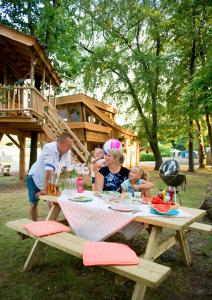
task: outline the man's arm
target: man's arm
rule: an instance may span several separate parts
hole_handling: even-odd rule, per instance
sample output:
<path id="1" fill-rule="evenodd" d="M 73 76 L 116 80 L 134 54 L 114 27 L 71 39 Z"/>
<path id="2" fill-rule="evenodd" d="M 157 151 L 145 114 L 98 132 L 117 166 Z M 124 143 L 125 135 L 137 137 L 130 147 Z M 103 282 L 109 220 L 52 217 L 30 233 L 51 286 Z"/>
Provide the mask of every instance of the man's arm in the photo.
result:
<path id="1" fill-rule="evenodd" d="M 44 186 L 43 190 L 39 191 L 36 195 L 36 196 L 38 199 L 40 195 L 44 195 L 48 194 L 47 189 L 50 178 L 51 180 L 52 175 L 52 171 L 51 170 L 47 170 L 45 171 L 44 182 Z"/>

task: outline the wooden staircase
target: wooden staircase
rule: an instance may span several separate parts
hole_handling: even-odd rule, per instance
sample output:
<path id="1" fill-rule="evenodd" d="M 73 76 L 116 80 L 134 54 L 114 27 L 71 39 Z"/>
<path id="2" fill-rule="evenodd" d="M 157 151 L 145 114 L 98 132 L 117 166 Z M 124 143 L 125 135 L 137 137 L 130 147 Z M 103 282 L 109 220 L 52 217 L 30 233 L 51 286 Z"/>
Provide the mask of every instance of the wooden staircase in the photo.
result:
<path id="1" fill-rule="evenodd" d="M 74 143 L 72 147 L 77 156 L 79 156 L 82 161 L 86 162 L 90 154 L 88 151 L 82 143 L 70 128 L 67 124 L 60 116 L 58 113 L 57 109 L 51 104 L 49 102 L 47 107 L 46 105 L 45 112 L 45 117 L 46 123 L 42 125 L 43 130 L 46 134 L 51 140 L 55 140 L 58 135 L 65 131 L 69 133 L 72 137 L 74 141 Z"/>
<path id="2" fill-rule="evenodd" d="M 29 86 L 0 86 L 0 129 L 6 126 L 10 129 L 6 132 L 11 134 L 23 132 L 26 136 L 30 136 L 32 131 L 36 131 L 40 133 L 45 133 L 49 140 L 55 140 L 59 134 L 65 131 L 71 135 L 74 141 L 72 148 L 74 153 L 81 161 L 86 162 L 90 154 L 86 148 L 58 113 L 57 109 L 47 100 L 44 97 L 36 88 Z"/>

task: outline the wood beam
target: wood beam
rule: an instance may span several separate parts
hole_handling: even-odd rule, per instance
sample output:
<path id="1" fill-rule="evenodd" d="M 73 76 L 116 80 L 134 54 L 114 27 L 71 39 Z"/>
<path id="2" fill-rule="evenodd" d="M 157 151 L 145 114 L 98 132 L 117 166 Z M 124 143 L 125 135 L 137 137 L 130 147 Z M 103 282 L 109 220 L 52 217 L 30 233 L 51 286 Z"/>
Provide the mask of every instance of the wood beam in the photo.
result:
<path id="1" fill-rule="evenodd" d="M 30 74 L 30 78 L 31 86 L 35 87 L 34 86 L 34 65 L 35 57 L 34 52 L 32 49 L 31 57 L 31 61 Z"/>
<path id="2" fill-rule="evenodd" d="M 38 137 L 38 132 L 31 132 L 31 143 L 30 154 L 29 169 L 30 169 L 32 165 L 37 159 L 37 153 Z"/>
<path id="3" fill-rule="evenodd" d="M 19 141 L 20 145 L 20 149 L 19 164 L 19 178 L 22 180 L 24 180 L 26 175 L 25 166 L 25 138 L 20 136 L 18 136 Z"/>
<path id="4" fill-rule="evenodd" d="M 20 149 L 20 144 L 16 143 L 18 142 L 8 134 L 5 135 Z"/>
<path id="5" fill-rule="evenodd" d="M 1 124 L 0 126 L 0 133 L 2 134 L 6 134 L 6 133 L 8 134 L 17 135 L 30 138 L 31 137 L 30 132 L 25 131 L 17 129 L 15 129 L 9 126 L 8 125 L 6 129 L 5 126 L 3 129 Z"/>

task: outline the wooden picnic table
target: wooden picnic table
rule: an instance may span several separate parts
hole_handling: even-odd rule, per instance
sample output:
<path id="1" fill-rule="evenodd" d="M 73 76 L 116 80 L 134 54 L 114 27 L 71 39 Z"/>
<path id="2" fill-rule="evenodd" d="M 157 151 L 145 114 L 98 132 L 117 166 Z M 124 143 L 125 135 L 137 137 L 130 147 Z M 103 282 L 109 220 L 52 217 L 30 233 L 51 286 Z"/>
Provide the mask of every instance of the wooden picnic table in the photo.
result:
<path id="1" fill-rule="evenodd" d="M 184 261 L 188 267 L 191 263 L 191 258 L 186 237 L 186 232 L 191 224 L 202 218 L 207 212 L 204 210 L 193 208 L 182 207 L 183 211 L 184 211 L 192 217 L 179 218 L 169 217 L 155 216 L 153 217 L 135 216 L 134 221 L 144 223 L 144 227 L 150 229 L 150 233 L 145 252 L 143 257 L 150 260 L 154 260 L 170 248 L 177 242 L 179 243 Z M 58 203 L 58 196 L 42 195 L 40 199 L 50 202 L 52 202 L 53 206 L 47 218 L 56 220 L 59 213 L 61 209 Z M 164 240 L 163 230 L 166 228 L 172 229 L 173 233 L 168 237 Z"/>
<path id="2" fill-rule="evenodd" d="M 183 211 L 187 212 L 191 217 L 182 218 L 166 217 L 157 216 L 151 217 L 135 216 L 134 221 L 144 223 L 144 227 L 146 227 L 150 231 L 149 237 L 144 255 L 141 256 L 148 260 L 153 261 L 162 254 L 166 251 L 172 247 L 178 242 L 180 246 L 181 251 L 184 262 L 189 267 L 192 261 L 186 236 L 187 231 L 190 225 L 203 217 L 207 212 L 204 210 L 193 208 L 182 207 Z M 52 208 L 48 215 L 47 219 L 56 219 L 60 212 L 60 207 L 58 203 L 58 196 L 42 195 L 40 199 L 50 202 L 53 204 Z M 136 283 L 133 294 L 132 299 L 143 298 L 145 294 L 147 286 L 144 283 L 143 285 Z M 35 255 L 36 250 L 32 251 L 25 265 L 26 270 L 30 264 L 31 259 L 30 257 Z M 168 237 L 163 234 L 165 228 L 172 229 L 172 233 Z"/>
<path id="3" fill-rule="evenodd" d="M 183 207 L 183 210 L 191 216 L 189 217 L 180 217 L 180 218 L 156 216 L 152 217 L 136 216 L 132 221 L 142 222 L 149 232 L 149 237 L 144 255 L 142 256 L 146 262 L 152 262 L 158 257 L 178 242 L 183 256 L 184 262 L 188 267 L 191 263 L 191 258 L 186 237 L 186 232 L 191 224 L 202 218 L 207 212 L 203 210 Z M 42 238 L 36 240 L 30 253 L 25 263 L 23 270 L 26 271 L 31 269 L 41 257 L 43 248 L 45 243 L 54 246 L 56 246 L 55 242 L 51 240 L 57 237 L 51 236 L 45 240 L 48 240 L 44 242 Z M 148 280 L 145 281 L 143 278 L 139 279 L 141 275 L 137 274 L 140 268 L 138 268 L 132 273 L 137 275 L 136 279 L 129 274 L 130 268 L 125 268 L 124 276 L 131 279 L 133 278 L 136 281 L 134 289 L 131 300 L 143 299 L 147 288 L 150 284 Z M 42 195 L 39 199 L 53 203 L 52 207 L 48 214 L 46 220 L 56 220 L 61 210 L 60 206 L 58 202 L 59 196 Z M 80 241 L 75 241 L 73 245 L 69 243 L 61 236 L 60 241 L 66 243 L 58 246 L 58 240 L 57 245 L 58 248 L 67 252 L 67 246 L 69 245 L 68 253 L 74 253 L 75 255 L 79 255 L 75 249 L 79 242 Z M 163 270 L 164 274 L 160 275 L 160 280 L 154 278 L 158 271 L 159 266 L 164 267 L 157 264 L 154 270 L 148 271 L 149 277 L 151 277 L 151 281 L 155 281 L 155 284 L 159 285 L 161 280 L 167 276 L 169 270 Z M 163 231 L 165 228 L 172 229 L 173 232 L 170 237 L 164 236 Z M 13 228 L 17 228 L 16 221 L 14 221 L 14 224 L 8 224 L 9 227 Z M 119 274 L 123 274 L 123 269 L 121 272 L 116 270 Z M 143 273 L 146 274 L 146 269 Z M 69 236 L 72 238 L 73 234 Z M 24 230 L 22 229 L 18 231 Z"/>

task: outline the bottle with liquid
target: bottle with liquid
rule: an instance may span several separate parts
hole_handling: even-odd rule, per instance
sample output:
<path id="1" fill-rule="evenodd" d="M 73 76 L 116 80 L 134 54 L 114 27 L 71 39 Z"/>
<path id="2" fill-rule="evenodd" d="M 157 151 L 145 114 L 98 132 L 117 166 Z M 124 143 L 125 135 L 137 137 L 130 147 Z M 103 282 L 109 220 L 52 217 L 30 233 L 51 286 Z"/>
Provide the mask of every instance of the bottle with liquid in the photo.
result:
<path id="1" fill-rule="evenodd" d="M 84 186 L 83 177 L 81 176 L 80 175 L 77 179 L 77 192 L 79 193 L 83 193 L 84 191 Z"/>
<path id="2" fill-rule="evenodd" d="M 47 191 L 48 195 L 54 195 L 54 175 L 52 171 L 51 176 L 48 182 Z"/>
<path id="3" fill-rule="evenodd" d="M 167 192 L 165 196 L 165 200 L 164 198 L 165 202 L 169 202 L 170 200 L 170 194 Z"/>

